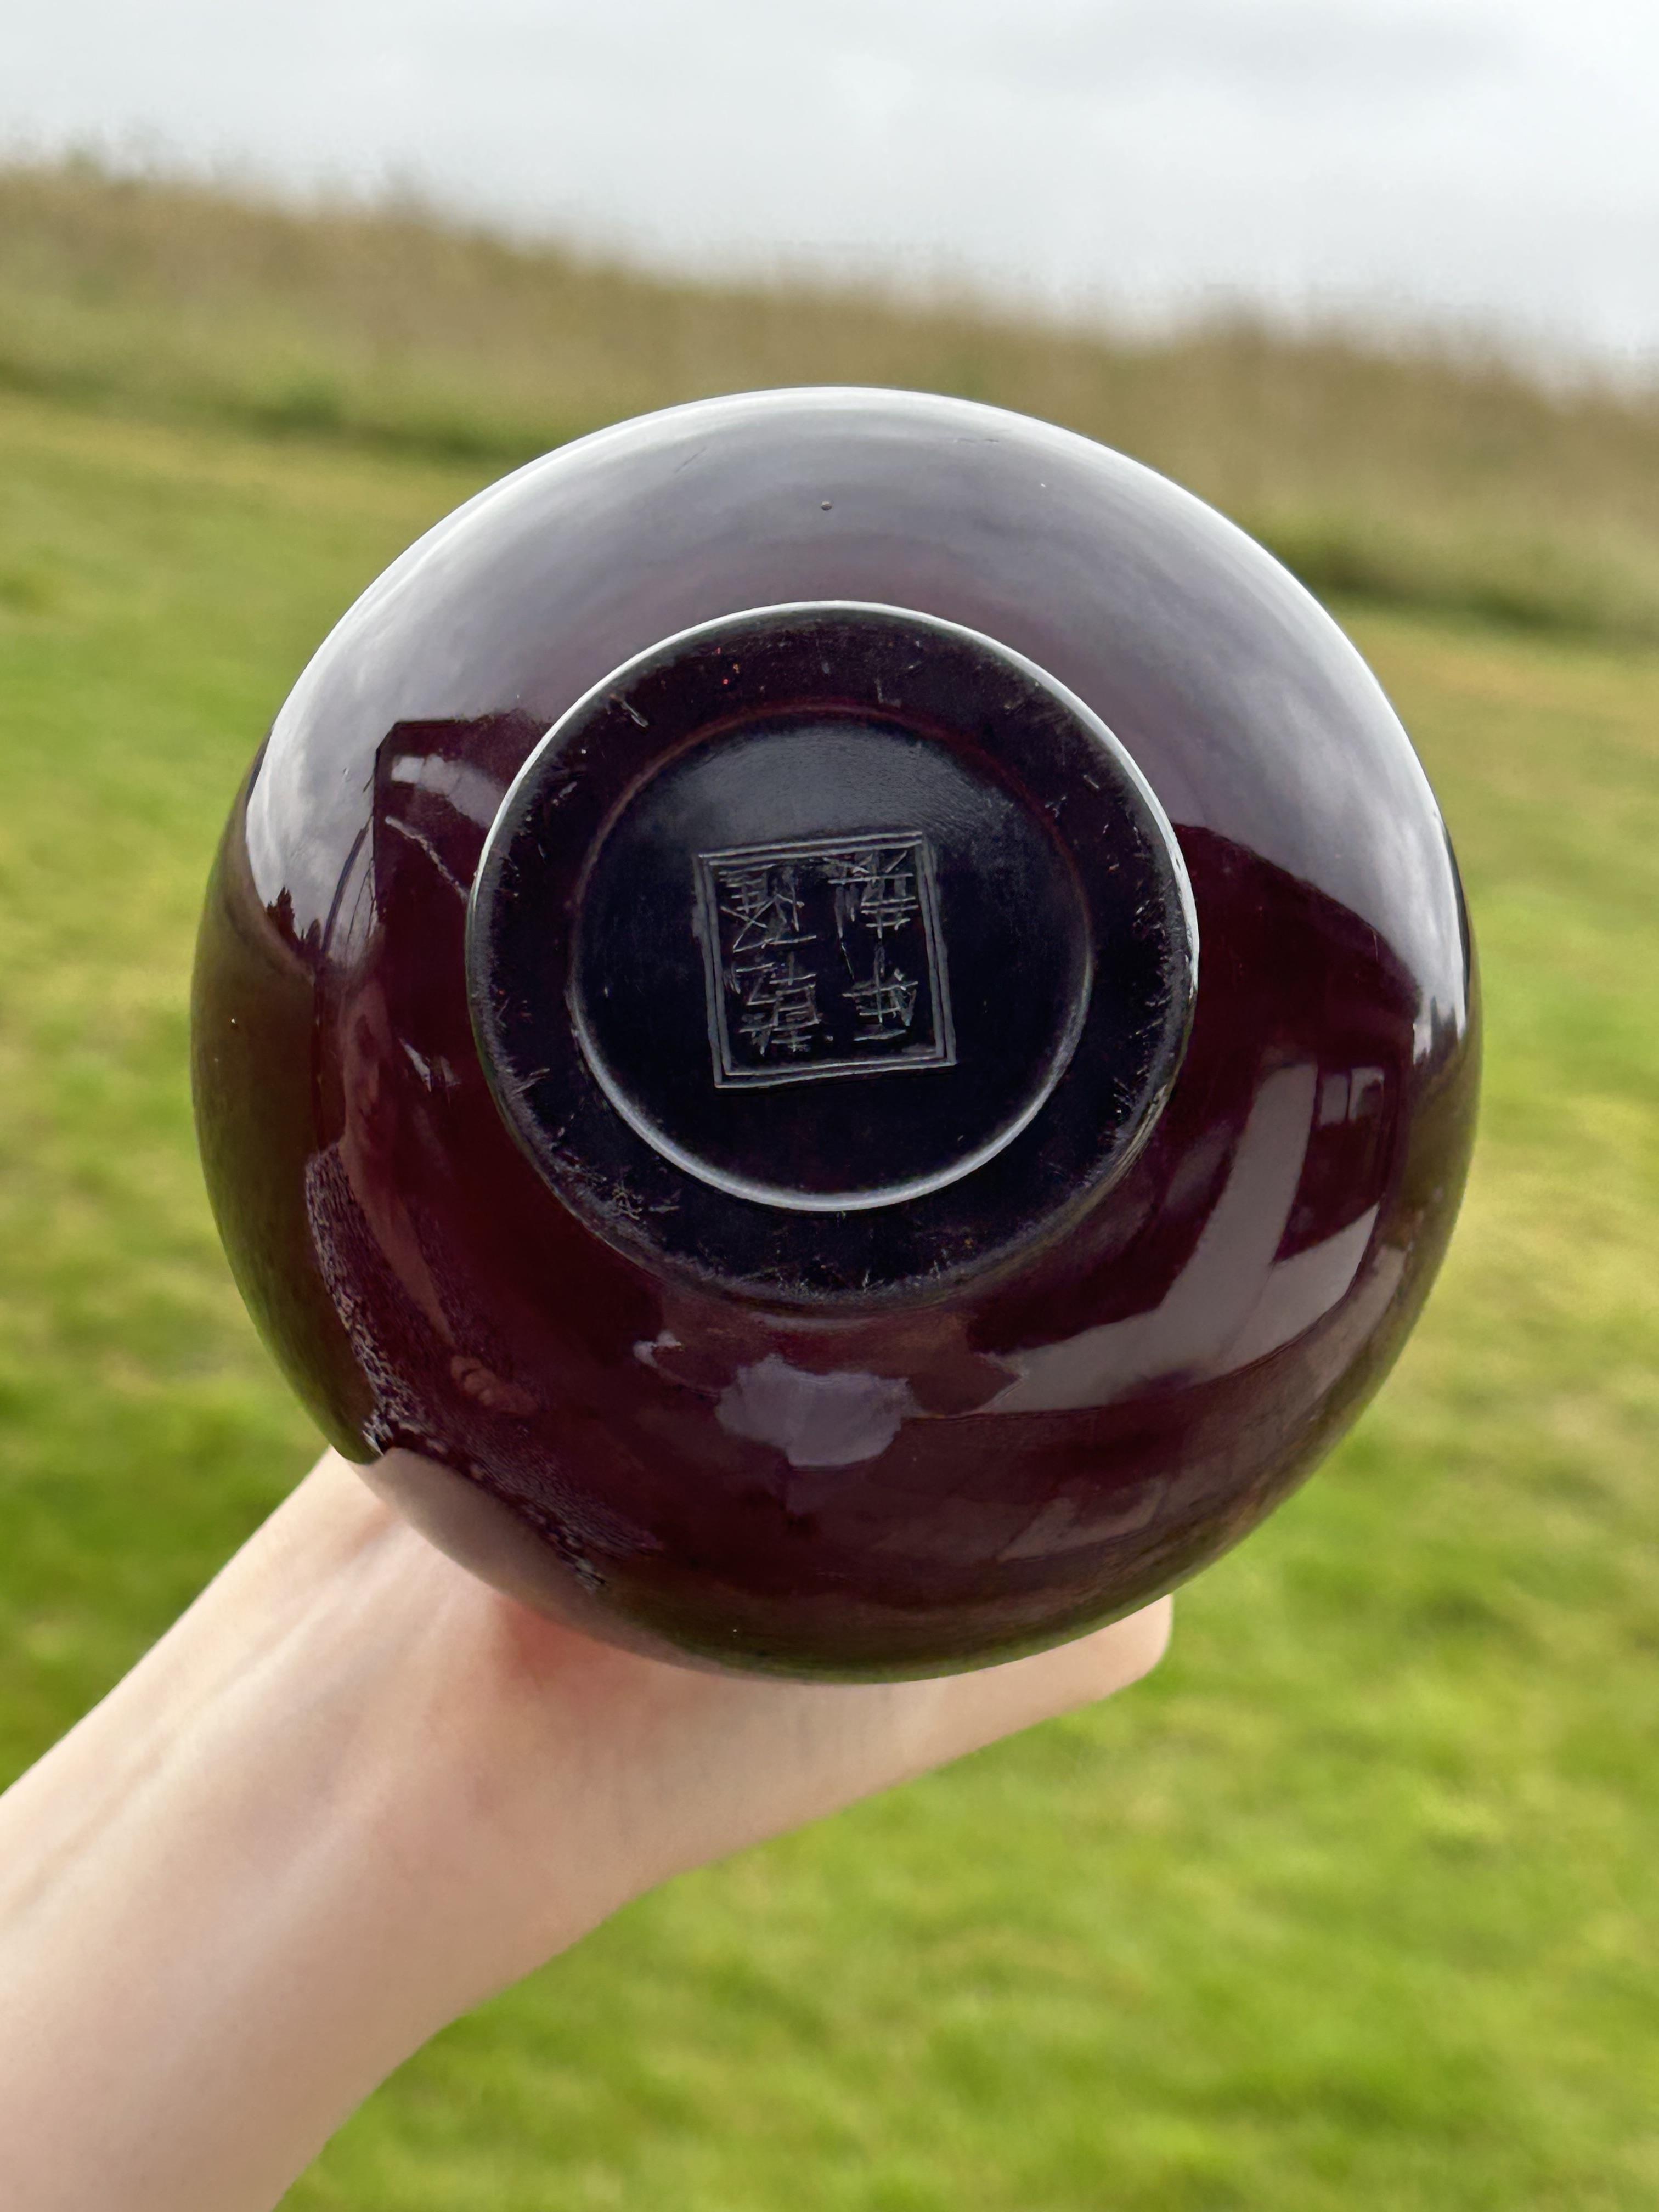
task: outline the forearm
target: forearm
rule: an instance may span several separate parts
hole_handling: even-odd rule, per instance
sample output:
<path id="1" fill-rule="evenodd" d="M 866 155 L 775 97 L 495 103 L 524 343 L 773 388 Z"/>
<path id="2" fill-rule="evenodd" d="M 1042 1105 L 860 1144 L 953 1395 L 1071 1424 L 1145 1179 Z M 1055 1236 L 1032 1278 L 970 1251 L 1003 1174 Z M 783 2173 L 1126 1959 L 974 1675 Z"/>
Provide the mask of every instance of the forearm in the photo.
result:
<path id="1" fill-rule="evenodd" d="M 342 1476 L 324 1511 L 309 1486 L 258 1537 L 131 1677 L 0 1802 L 0 2155 L 8 2212 L 252 2212 L 270 2206 L 357 2102 L 428 2034 L 525 1965 L 520 1906 L 466 1858 L 487 1854 L 489 1829 L 429 1796 L 467 1788 L 465 1752 L 442 1741 L 453 1727 L 451 1671 L 472 1639 L 441 1618 L 446 1607 L 487 1611 L 500 1605 L 347 1487 Z M 550 1948 L 598 1915 L 574 1880 L 564 1929 L 554 1884 L 538 1942 Z"/>

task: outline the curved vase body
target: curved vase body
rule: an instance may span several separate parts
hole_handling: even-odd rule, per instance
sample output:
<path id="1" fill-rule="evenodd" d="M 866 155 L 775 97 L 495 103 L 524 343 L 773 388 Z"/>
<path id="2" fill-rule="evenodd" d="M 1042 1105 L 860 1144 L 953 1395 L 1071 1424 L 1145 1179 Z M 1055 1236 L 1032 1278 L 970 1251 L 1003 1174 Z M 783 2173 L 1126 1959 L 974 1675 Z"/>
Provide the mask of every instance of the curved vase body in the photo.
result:
<path id="1" fill-rule="evenodd" d="M 1053 1642 L 1146 1602 L 1235 1542 L 1309 1471 L 1382 1380 L 1425 1296 L 1453 1224 L 1471 1145 L 1479 1058 L 1470 941 L 1454 861 L 1428 783 L 1382 692 L 1334 623 L 1275 562 L 1208 508 L 1144 469 L 1072 434 L 966 402 L 830 389 L 709 401 L 606 430 L 519 471 L 435 527 L 362 598 L 304 672 L 234 807 L 210 890 L 197 972 L 195 1074 L 204 1160 L 232 1266 L 264 1334 L 328 1435 L 441 1544 L 507 1589 L 611 1638 L 668 1656 L 828 1678 L 940 1671 Z"/>

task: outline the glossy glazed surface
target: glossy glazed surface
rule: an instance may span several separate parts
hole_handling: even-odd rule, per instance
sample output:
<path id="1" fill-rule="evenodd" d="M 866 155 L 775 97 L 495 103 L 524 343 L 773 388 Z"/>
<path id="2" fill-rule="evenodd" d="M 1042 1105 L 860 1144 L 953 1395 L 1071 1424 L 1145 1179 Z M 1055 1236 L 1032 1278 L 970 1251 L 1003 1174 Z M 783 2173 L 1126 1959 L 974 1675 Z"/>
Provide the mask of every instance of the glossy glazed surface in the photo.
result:
<path id="1" fill-rule="evenodd" d="M 300 679 L 234 812 L 208 900 L 198 974 L 195 1080 L 208 1181 L 238 1279 L 270 1344 L 329 1434 L 411 1514 L 458 1556 L 534 1601 L 640 1647 L 810 1676 L 931 1671 L 1050 1641 L 1145 1602 L 1241 1537 L 1309 1471 L 1383 1376 L 1422 1302 L 1451 1229 L 1473 1134 L 1478 1042 L 1468 930 L 1449 847 L 1423 775 L 1382 695 L 1338 629 L 1273 561 L 1206 507 L 1135 465 L 1066 434 L 969 404 L 832 390 L 704 403 L 586 439 L 483 494 L 415 546 L 352 610 Z M 1202 954 L 1190 1039 L 1170 1098 L 1127 1170 L 1014 1256 L 880 1307 L 785 1303 L 663 1267 L 596 1233 L 538 1172 L 498 1110 L 476 1052 L 465 980 L 467 897 L 506 791 L 546 731 L 610 672 L 678 633 L 751 607 L 847 600 L 916 611 L 988 636 L 1047 672 L 1114 732 L 1172 822 L 1190 881 Z"/>

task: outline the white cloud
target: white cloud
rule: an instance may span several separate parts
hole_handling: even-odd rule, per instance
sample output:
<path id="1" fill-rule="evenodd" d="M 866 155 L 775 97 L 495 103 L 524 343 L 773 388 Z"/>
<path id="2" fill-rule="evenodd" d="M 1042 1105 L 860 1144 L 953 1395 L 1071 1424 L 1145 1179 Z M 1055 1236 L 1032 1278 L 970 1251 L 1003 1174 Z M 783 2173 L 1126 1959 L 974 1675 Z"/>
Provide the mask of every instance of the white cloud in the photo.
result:
<path id="1" fill-rule="evenodd" d="M 65 0 L 7 23 L 0 63 L 0 131 L 41 146 L 95 139 L 241 166 L 293 184 L 414 179 L 441 198 L 532 229 L 565 227 L 683 265 L 757 267 L 799 254 L 842 267 L 938 270 L 1061 304 L 1110 303 L 1156 316 L 1224 296 L 1291 311 L 1325 305 L 1501 323 L 1582 349 L 1659 351 L 1659 134 L 1652 127 L 1659 15 L 1638 0 L 828 0 L 808 12 L 755 0 Z"/>

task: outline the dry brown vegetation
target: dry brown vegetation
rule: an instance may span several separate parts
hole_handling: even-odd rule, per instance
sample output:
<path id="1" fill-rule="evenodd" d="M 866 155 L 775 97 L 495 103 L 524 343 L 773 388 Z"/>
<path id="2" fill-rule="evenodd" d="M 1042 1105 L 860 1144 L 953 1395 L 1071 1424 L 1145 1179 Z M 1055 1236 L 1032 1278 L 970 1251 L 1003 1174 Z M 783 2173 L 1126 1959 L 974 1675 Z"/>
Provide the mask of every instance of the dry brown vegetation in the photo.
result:
<path id="1" fill-rule="evenodd" d="M 281 434 L 343 438 L 509 464 L 617 416 L 714 392 L 800 382 L 866 382 L 961 392 L 1061 422 L 1137 455 L 1211 499 L 1267 541 L 1316 586 L 1533 623 L 1659 639 L 1659 397 L 1588 387 L 1553 391 L 1503 360 L 1425 346 L 1413 352 L 1342 334 L 1297 337 L 1233 322 L 1152 342 L 1019 321 L 983 307 L 847 290 L 678 283 L 490 235 L 413 207 L 284 209 L 202 185 L 121 175 L 75 162 L 0 168 L 0 383 L 106 408 L 216 416 Z"/>

